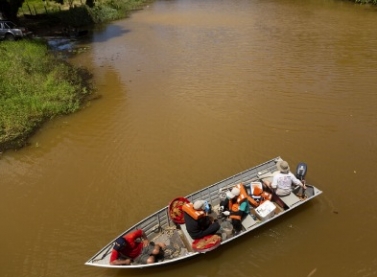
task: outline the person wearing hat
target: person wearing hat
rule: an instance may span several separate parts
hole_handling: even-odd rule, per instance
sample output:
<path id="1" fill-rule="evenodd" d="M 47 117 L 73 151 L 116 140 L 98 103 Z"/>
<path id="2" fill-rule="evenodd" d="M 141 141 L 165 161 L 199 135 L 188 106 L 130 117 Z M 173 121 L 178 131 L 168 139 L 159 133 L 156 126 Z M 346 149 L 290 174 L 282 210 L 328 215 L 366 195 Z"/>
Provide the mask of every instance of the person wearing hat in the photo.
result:
<path id="1" fill-rule="evenodd" d="M 278 165 L 280 172 L 274 176 L 271 184 L 271 188 L 275 191 L 276 195 L 281 196 L 285 196 L 289 195 L 292 191 L 292 184 L 294 184 L 300 186 L 304 189 L 306 189 L 305 183 L 303 183 L 298 179 L 296 177 L 293 173 L 290 172 L 290 168 L 288 162 L 286 161 L 281 161 Z"/>
<path id="2" fill-rule="evenodd" d="M 242 224 L 241 220 L 248 214 L 250 213 L 250 204 L 248 199 L 247 194 L 242 184 L 238 184 L 229 191 L 226 192 L 226 199 L 220 202 L 220 206 L 223 211 L 223 215 L 227 216 L 231 219 L 235 234 L 239 233 L 242 229 Z M 242 189 L 242 194 L 241 192 Z"/>
<path id="3" fill-rule="evenodd" d="M 193 203 L 187 203 L 182 206 L 183 214 L 185 222 L 187 232 L 191 237 L 193 239 L 199 239 L 209 235 L 217 234 L 216 233 L 220 228 L 220 224 L 207 214 L 208 209 L 208 205 L 206 201 L 198 200 Z"/>
<path id="4" fill-rule="evenodd" d="M 110 258 L 110 265 L 129 265 L 133 262 L 143 264 L 147 264 L 156 262 L 163 254 L 162 250 L 166 247 L 164 243 L 158 243 L 150 242 L 145 234 L 142 229 L 138 229 L 134 231 L 118 238 L 116 240 L 113 247 Z"/>

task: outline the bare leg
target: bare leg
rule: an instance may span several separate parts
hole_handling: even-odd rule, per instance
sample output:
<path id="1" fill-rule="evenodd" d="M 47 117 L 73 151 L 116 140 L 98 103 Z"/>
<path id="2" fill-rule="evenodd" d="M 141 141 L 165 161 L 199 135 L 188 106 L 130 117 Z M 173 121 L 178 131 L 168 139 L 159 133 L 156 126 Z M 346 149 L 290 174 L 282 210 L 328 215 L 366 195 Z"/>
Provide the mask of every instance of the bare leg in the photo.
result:
<path id="1" fill-rule="evenodd" d="M 150 258 L 147 259 L 147 264 L 150 264 L 155 262 L 155 256 L 152 255 L 148 257 Z"/>

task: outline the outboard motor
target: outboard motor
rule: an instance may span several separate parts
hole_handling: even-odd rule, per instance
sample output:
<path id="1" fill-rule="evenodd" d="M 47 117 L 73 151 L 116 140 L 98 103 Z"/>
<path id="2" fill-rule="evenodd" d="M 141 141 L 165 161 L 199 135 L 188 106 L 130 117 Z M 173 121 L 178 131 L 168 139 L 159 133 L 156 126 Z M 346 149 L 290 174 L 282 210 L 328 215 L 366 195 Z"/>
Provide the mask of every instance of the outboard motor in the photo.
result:
<path id="1" fill-rule="evenodd" d="M 296 172 L 296 178 L 298 178 L 300 180 L 305 180 L 305 176 L 307 172 L 307 164 L 303 162 L 301 162 L 297 165 Z"/>

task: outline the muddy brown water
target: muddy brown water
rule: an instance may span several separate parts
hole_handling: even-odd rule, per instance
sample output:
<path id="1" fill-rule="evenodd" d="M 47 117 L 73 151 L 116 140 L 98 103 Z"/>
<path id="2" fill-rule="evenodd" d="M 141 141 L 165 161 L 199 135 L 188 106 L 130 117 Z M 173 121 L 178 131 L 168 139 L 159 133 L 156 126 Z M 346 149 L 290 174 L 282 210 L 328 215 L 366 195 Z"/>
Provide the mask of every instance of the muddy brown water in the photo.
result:
<path id="1" fill-rule="evenodd" d="M 179 0 L 175 1 L 157 1 L 127 19 L 115 22 L 95 31 L 87 44 L 90 50 L 71 59 L 74 64 L 85 66 L 93 71 L 95 83 L 102 98 L 89 104 L 79 113 L 48 122 L 31 140 L 31 145 L 19 151 L 5 153 L 0 160 L 1 192 L 0 196 L 1 242 L 0 277 L 28 276 L 194 276 L 373 276 L 377 274 L 377 208 L 374 200 L 376 196 L 377 132 L 377 12 L 375 8 L 338 1 L 308 1 L 282 0 L 260 1 L 207 1 Z M 174 197 L 184 195 L 279 155 L 288 160 L 293 170 L 299 161 L 308 163 L 307 181 L 323 190 L 324 194 L 303 206 L 218 250 L 171 266 L 146 270 L 110 270 L 84 266 L 84 262 L 121 232 L 154 211 L 163 207 Z"/>

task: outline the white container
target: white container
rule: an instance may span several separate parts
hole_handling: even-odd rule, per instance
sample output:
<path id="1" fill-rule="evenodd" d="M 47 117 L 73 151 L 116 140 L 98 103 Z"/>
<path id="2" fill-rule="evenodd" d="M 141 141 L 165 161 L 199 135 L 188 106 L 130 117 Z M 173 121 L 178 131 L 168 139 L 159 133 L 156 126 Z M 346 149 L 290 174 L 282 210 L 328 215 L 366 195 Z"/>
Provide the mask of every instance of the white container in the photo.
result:
<path id="1" fill-rule="evenodd" d="M 261 182 L 251 182 L 250 185 L 251 189 L 253 186 L 259 187 L 262 191 L 263 190 L 263 186 Z"/>
<path id="2" fill-rule="evenodd" d="M 257 217 L 262 221 L 273 217 L 275 213 L 276 208 L 275 204 L 268 200 L 266 201 L 258 207 L 255 210 Z"/>
<path id="3" fill-rule="evenodd" d="M 232 234 L 233 229 L 233 225 L 229 221 L 225 221 L 221 223 L 221 231 L 223 236 L 224 234 L 224 239 L 227 238 L 229 238 Z"/>

